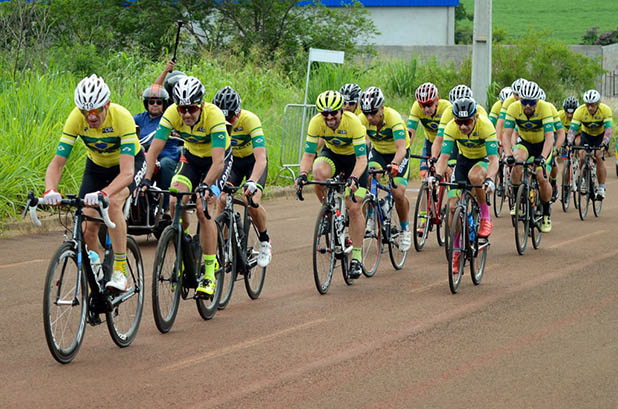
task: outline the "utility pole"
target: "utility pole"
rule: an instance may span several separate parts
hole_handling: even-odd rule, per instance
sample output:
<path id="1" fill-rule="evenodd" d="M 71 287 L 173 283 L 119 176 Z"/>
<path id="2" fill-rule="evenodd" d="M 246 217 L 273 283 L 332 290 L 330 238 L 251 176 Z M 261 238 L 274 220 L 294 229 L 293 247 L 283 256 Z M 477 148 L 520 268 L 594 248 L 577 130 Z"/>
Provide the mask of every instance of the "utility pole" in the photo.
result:
<path id="1" fill-rule="evenodd" d="M 473 37 L 471 86 L 476 102 L 486 106 L 487 98 L 487 91 L 491 81 L 492 53 L 492 0 L 475 0 L 474 7 L 474 24 Z"/>

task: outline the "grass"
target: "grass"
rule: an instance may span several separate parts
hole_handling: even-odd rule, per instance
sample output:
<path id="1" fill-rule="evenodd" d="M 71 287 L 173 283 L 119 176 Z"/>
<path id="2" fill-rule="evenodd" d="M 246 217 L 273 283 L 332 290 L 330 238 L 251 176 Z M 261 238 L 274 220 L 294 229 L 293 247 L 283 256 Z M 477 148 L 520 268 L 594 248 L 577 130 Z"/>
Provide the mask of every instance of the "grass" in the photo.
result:
<path id="1" fill-rule="evenodd" d="M 548 0 L 543 1 L 533 0 L 493 0 L 492 6 L 493 16 L 493 26 L 505 28 L 509 37 L 523 35 L 530 26 L 538 30 L 548 30 L 554 38 L 561 40 L 568 44 L 579 44 L 586 30 L 595 26 L 599 26 L 598 32 L 604 32 L 618 28 L 618 0 L 582 0 L 578 1 Z M 474 0 L 460 0 L 468 12 L 472 12 L 474 8 Z"/>

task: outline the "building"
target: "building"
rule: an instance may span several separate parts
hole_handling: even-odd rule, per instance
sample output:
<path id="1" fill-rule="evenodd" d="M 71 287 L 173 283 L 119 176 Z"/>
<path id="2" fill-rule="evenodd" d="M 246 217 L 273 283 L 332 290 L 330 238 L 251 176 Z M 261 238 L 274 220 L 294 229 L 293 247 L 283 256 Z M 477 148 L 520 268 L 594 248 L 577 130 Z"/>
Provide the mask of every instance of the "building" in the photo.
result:
<path id="1" fill-rule="evenodd" d="M 372 40 L 376 46 L 406 46 L 429 45 L 454 45 L 455 19 L 455 7 L 459 5 L 459 0 L 358 0 L 368 11 L 378 30 L 381 34 Z M 351 0 L 321 0 L 322 4 L 328 7 L 340 7 L 344 4 L 350 4 Z"/>

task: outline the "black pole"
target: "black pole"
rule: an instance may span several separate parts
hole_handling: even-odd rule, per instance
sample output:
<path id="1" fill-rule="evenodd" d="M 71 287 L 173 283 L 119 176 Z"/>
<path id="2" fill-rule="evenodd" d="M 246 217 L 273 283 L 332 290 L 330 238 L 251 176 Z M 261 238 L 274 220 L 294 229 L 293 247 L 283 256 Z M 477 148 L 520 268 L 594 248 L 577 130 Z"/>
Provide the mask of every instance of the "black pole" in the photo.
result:
<path id="1" fill-rule="evenodd" d="M 177 50 L 179 42 L 179 36 L 182 24 L 183 24 L 183 22 L 179 20 L 178 22 L 177 20 L 178 29 L 177 27 L 176 39 L 174 48 L 174 52 L 172 60 L 175 64 L 176 60 Z"/>

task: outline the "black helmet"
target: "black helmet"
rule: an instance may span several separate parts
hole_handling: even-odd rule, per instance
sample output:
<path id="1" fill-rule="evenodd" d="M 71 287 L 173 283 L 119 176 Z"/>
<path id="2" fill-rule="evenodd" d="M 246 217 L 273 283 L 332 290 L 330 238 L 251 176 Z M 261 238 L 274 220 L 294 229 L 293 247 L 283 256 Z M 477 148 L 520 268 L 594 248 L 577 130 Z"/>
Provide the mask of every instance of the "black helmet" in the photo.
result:
<path id="1" fill-rule="evenodd" d="M 471 118 L 476 114 L 477 110 L 476 102 L 471 98 L 462 98 L 455 101 L 452 106 L 452 110 L 453 114 L 456 119 L 467 119 Z"/>
<path id="2" fill-rule="evenodd" d="M 341 87 L 339 91 L 343 96 L 345 102 L 353 101 L 357 104 L 360 98 L 361 90 L 360 86 L 354 83 L 346 83 Z"/>
<path id="3" fill-rule="evenodd" d="M 181 78 L 186 77 L 186 73 L 179 71 L 172 71 L 166 75 L 164 82 L 164 87 L 167 92 L 169 96 L 173 96 L 173 89 L 176 84 Z"/>
<path id="4" fill-rule="evenodd" d="M 565 112 L 572 113 L 578 108 L 579 104 L 579 102 L 577 98 L 573 96 L 571 96 L 566 98 L 563 102 L 563 108 Z"/>
<path id="5" fill-rule="evenodd" d="M 238 94 L 234 89 L 229 86 L 227 86 L 217 92 L 214 97 L 212 103 L 218 107 L 223 112 L 224 116 L 228 120 L 238 114 L 241 110 L 241 99 Z"/>

